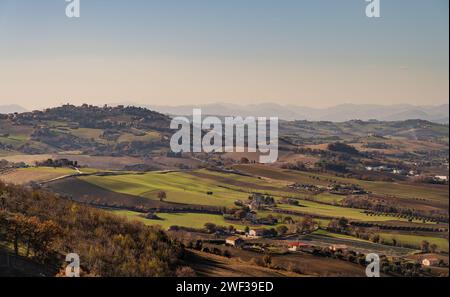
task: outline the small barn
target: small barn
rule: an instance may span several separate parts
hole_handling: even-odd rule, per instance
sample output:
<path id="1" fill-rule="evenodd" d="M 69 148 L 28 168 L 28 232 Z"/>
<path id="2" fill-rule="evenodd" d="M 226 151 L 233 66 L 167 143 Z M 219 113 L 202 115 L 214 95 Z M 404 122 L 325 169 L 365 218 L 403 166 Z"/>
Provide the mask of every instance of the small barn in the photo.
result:
<path id="1" fill-rule="evenodd" d="M 422 261 L 422 265 L 425 266 L 435 266 L 439 264 L 439 259 L 435 258 L 424 258 Z"/>
<path id="2" fill-rule="evenodd" d="M 308 248 L 312 246 L 310 244 L 298 241 L 292 241 L 288 243 L 288 250 L 293 252 L 301 250 L 303 248 Z"/>
<path id="3" fill-rule="evenodd" d="M 343 244 L 334 244 L 329 247 L 330 250 L 335 251 L 335 252 L 340 250 L 341 251 L 346 251 L 348 250 L 348 246 Z"/>
<path id="4" fill-rule="evenodd" d="M 265 229 L 251 229 L 249 232 L 249 236 L 254 237 L 260 237 L 264 236 L 265 232 Z"/>
<path id="5" fill-rule="evenodd" d="M 226 240 L 226 244 L 230 246 L 237 247 L 242 247 L 245 243 L 245 242 L 242 238 L 235 236 L 231 236 L 233 237 L 228 237 Z"/>

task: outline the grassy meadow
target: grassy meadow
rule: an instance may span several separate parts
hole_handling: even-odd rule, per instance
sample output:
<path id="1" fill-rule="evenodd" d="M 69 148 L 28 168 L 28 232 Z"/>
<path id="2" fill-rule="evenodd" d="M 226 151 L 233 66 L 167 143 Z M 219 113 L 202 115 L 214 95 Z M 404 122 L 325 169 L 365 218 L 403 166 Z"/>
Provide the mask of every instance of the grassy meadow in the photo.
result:
<path id="1" fill-rule="evenodd" d="M 234 201 L 238 199 L 247 200 L 248 194 L 231 190 L 217 185 L 212 182 L 205 181 L 185 173 L 177 172 L 162 173 L 160 172 L 154 172 L 143 174 L 132 174 L 112 176 L 93 176 L 79 177 L 83 180 L 109 190 L 120 193 L 143 197 L 145 198 L 158 200 L 158 192 L 164 190 L 167 195 L 165 201 L 169 202 L 199 205 L 218 206 L 230 207 L 234 205 Z M 210 191 L 214 193 L 211 196 L 206 193 Z"/>
<path id="2" fill-rule="evenodd" d="M 129 219 L 139 221 L 147 225 L 160 225 L 164 230 L 174 225 L 182 227 L 186 227 L 200 229 L 204 227 L 206 223 L 212 223 L 218 226 L 228 226 L 232 225 L 237 229 L 244 230 L 246 226 L 241 224 L 232 223 L 225 221 L 222 215 L 207 214 L 191 213 L 159 213 L 155 214 L 162 219 L 158 220 L 148 219 L 142 216 L 142 213 L 135 212 L 131 211 L 121 210 L 111 210 L 111 212 L 117 215 L 123 216 Z"/>
<path id="3" fill-rule="evenodd" d="M 449 244 L 448 239 L 428 236 L 413 235 L 407 234 L 380 233 L 380 237 L 386 242 L 390 244 L 392 243 L 393 239 L 395 239 L 398 245 L 402 246 L 402 245 L 416 248 L 419 249 L 422 241 L 427 241 L 431 244 L 436 244 L 438 251 L 444 252 L 448 253 L 449 249 Z"/>

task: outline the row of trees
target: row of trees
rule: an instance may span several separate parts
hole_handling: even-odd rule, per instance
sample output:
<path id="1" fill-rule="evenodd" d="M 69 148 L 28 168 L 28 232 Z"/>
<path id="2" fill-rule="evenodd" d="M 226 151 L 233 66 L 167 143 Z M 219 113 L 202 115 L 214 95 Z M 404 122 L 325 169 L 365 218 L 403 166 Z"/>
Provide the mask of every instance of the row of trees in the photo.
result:
<path id="1" fill-rule="evenodd" d="M 363 209 L 367 210 L 367 215 L 378 215 L 376 214 L 384 215 L 386 214 L 411 220 L 416 219 L 420 219 L 424 221 L 449 222 L 448 213 L 445 213 L 445 211 L 431 210 L 423 210 L 415 208 L 407 208 L 400 205 L 399 206 L 397 202 L 386 199 L 377 199 L 372 197 L 352 196 L 347 196 L 342 202 L 342 206 L 353 208 Z"/>

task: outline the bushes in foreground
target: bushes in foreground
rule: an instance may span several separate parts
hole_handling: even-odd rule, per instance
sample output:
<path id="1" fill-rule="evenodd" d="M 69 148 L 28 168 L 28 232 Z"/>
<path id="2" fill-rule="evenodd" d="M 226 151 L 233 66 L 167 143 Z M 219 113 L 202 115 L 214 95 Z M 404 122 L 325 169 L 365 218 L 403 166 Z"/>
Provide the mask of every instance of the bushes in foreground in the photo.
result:
<path id="1" fill-rule="evenodd" d="M 65 265 L 64 260 L 65 255 L 69 253 L 77 253 L 80 257 L 83 274 L 93 276 L 175 276 L 183 251 L 182 247 L 168 238 L 160 229 L 149 227 L 137 222 L 130 222 L 101 210 L 91 208 L 62 199 L 50 193 L 0 183 L 0 241 L 12 246 L 14 251 L 18 255 L 27 256 L 42 264 L 59 269 Z"/>

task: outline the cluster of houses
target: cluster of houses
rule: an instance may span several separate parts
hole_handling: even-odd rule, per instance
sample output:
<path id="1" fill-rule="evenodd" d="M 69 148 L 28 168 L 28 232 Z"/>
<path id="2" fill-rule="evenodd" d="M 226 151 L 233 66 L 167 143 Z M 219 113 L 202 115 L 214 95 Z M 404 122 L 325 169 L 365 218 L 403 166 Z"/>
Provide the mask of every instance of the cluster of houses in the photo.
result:
<path id="1" fill-rule="evenodd" d="M 308 184 L 296 183 L 294 184 L 288 186 L 288 187 L 295 190 L 305 190 L 311 192 L 318 193 L 322 192 L 327 189 L 325 187 Z"/>
<path id="2" fill-rule="evenodd" d="M 449 178 L 449 176 L 436 175 L 435 177 L 434 175 L 434 179 L 437 181 L 444 182 L 448 182 Z"/>
<path id="3" fill-rule="evenodd" d="M 284 246 L 291 252 L 308 251 L 312 252 L 311 251 L 316 247 L 310 243 L 301 241 L 287 241 Z M 226 238 L 225 245 L 231 246 L 237 248 L 242 248 L 246 245 L 246 241 L 244 238 L 237 236 L 233 236 Z M 348 245 L 338 244 L 334 244 L 327 247 L 331 251 L 348 251 L 349 249 Z"/>
<path id="4" fill-rule="evenodd" d="M 253 193 L 249 198 L 247 201 L 237 200 L 234 203 L 235 205 L 240 206 L 246 206 L 248 207 L 250 211 L 254 211 L 263 210 L 267 207 L 270 207 L 275 205 L 275 199 L 272 197 L 268 195 L 264 195 L 260 193 Z"/>
<path id="5" fill-rule="evenodd" d="M 224 218 L 229 221 L 240 221 L 240 222 L 244 221 L 250 225 L 262 225 L 273 226 L 277 224 L 278 223 L 278 219 L 270 215 L 266 217 L 258 217 L 255 211 L 251 211 L 246 213 L 244 218 L 241 217 L 237 217 L 236 215 L 224 215 Z"/>
<path id="6" fill-rule="evenodd" d="M 285 246 L 289 252 L 313 252 L 316 247 L 310 243 L 306 242 L 298 241 L 286 241 Z M 246 241 L 243 237 L 237 236 L 233 236 L 226 238 L 225 243 L 226 245 L 237 248 L 246 248 Z M 420 260 L 422 266 L 427 267 L 433 267 L 439 266 L 442 261 L 436 257 L 425 257 Z M 333 244 L 327 247 L 329 250 L 335 252 L 346 252 L 350 251 L 349 247 L 344 244 Z M 264 232 L 260 231 L 252 230 L 247 236 L 255 237 L 262 236 Z"/>
<path id="7" fill-rule="evenodd" d="M 363 195 L 368 194 L 368 192 L 358 185 L 352 184 L 333 184 L 327 187 L 327 188 L 329 192 L 333 194 L 344 195 Z"/>
<path id="8" fill-rule="evenodd" d="M 426 258 L 422 259 L 422 265 L 427 267 L 434 266 L 438 266 L 440 261 L 438 258 L 432 257 L 428 257 L 430 258 Z"/>
<path id="9" fill-rule="evenodd" d="M 288 250 L 292 252 L 295 252 L 303 250 L 312 248 L 313 247 L 311 244 L 303 242 L 297 241 L 291 241 L 287 243 Z"/>
<path id="10" fill-rule="evenodd" d="M 288 187 L 295 190 L 304 190 L 317 193 L 320 193 L 324 191 L 327 191 L 334 194 L 343 195 L 363 195 L 368 193 L 364 189 L 357 185 L 349 184 L 342 184 L 334 183 L 327 186 L 328 187 L 317 185 L 304 184 L 298 183 L 293 184 L 288 186 Z"/>
<path id="11" fill-rule="evenodd" d="M 239 230 L 234 231 L 238 235 L 235 235 L 231 236 L 226 239 L 226 244 L 232 246 L 239 247 L 243 246 L 245 242 L 244 238 L 249 239 L 255 239 L 265 237 L 268 235 L 268 230 L 264 228 L 256 228 L 254 229 L 250 229 L 247 233 L 243 231 Z M 237 236 L 240 235 L 242 236 Z"/>
<path id="12" fill-rule="evenodd" d="M 253 193 L 251 197 L 250 196 L 248 202 L 244 203 L 248 206 L 251 211 L 263 210 L 267 207 L 274 206 L 275 202 L 274 198 L 268 195 L 264 195 L 260 193 Z"/>
<path id="13" fill-rule="evenodd" d="M 418 172 L 414 170 L 409 170 L 394 168 L 388 166 L 382 165 L 383 166 L 378 166 L 374 167 L 370 166 L 365 167 L 366 171 L 381 172 L 390 173 L 392 174 L 405 176 L 414 177 L 418 177 L 420 176 L 419 172 Z M 449 179 L 448 174 L 447 176 L 443 175 L 436 175 L 434 176 L 430 176 L 429 178 L 438 183 L 447 183 Z"/>
<path id="14" fill-rule="evenodd" d="M 368 171 L 378 172 L 391 173 L 396 175 L 413 176 L 417 176 L 417 172 L 413 170 L 408 170 L 396 168 L 394 168 L 387 166 L 384 165 L 380 166 L 374 166 L 376 167 L 368 166 L 364 168 Z"/>
<path id="15" fill-rule="evenodd" d="M 232 237 L 228 237 L 225 242 L 226 244 L 227 245 L 232 246 L 238 248 L 240 248 L 244 246 L 245 244 L 245 240 L 240 237 L 236 236 L 230 236 Z"/>
<path id="16" fill-rule="evenodd" d="M 287 249 L 292 252 L 300 251 L 303 250 L 313 248 L 313 245 L 304 242 L 298 241 L 288 241 L 286 244 Z M 238 248 L 242 248 L 246 245 L 246 241 L 242 237 L 236 236 L 227 237 L 225 241 L 226 245 Z"/>

